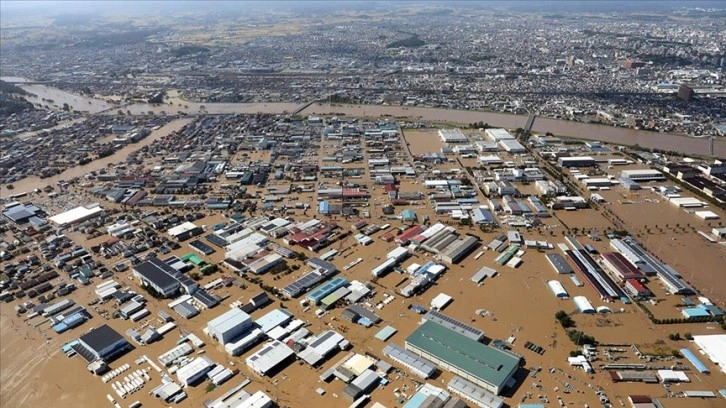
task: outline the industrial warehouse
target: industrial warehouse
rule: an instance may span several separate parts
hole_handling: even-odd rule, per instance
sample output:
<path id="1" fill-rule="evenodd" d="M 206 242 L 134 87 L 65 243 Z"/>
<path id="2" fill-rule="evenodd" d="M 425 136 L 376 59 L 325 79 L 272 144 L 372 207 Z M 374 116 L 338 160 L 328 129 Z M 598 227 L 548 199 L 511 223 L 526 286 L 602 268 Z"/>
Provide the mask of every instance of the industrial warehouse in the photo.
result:
<path id="1" fill-rule="evenodd" d="M 451 372 L 496 395 L 500 394 L 506 387 L 514 385 L 512 379 L 519 365 L 520 358 L 501 350 L 487 346 L 432 321 L 427 321 L 405 339 L 405 349 L 427 360 L 434 362 L 443 369 Z"/>
<path id="2" fill-rule="evenodd" d="M 58 210 L 41 194 L 2 211 L 7 226 L 29 238 L 4 240 L 3 254 L 13 253 L 2 300 L 17 306 L 10 311 L 17 327 L 35 323 L 69 358 L 62 365 L 73 373 L 87 371 L 84 381 L 122 405 L 138 400 L 145 405 L 225 407 L 250 406 L 498 407 L 614 405 L 630 396 L 631 381 L 666 407 L 677 398 L 689 402 L 708 400 L 722 377 L 717 341 L 699 337 L 717 333 L 723 313 L 717 281 L 712 294 L 700 280 L 710 272 L 683 254 L 685 243 L 694 240 L 702 244 L 691 250 L 704 260 L 719 254 L 719 221 L 702 219 L 695 211 L 722 212 L 706 197 L 679 197 L 670 178 L 663 179 L 615 148 L 570 142 L 545 147 L 503 128 L 445 130 L 443 143 L 437 128 L 406 128 L 385 119 L 370 121 L 325 116 L 290 122 L 261 115 L 270 136 L 241 135 L 234 144 L 255 140 L 249 148 L 230 155 L 193 144 L 188 151 L 161 152 L 148 176 L 136 181 L 119 176 L 93 188 L 102 205 L 89 204 L 81 193 L 73 204 Z M 49 216 L 80 206 L 99 213 L 54 227 L 43 227 Z M 242 114 L 236 119 L 212 116 L 189 125 L 201 135 L 230 119 L 240 129 L 253 124 Z M 668 223 L 654 220 L 659 211 L 667 215 Z M 638 228 L 619 224 L 615 214 Z"/>

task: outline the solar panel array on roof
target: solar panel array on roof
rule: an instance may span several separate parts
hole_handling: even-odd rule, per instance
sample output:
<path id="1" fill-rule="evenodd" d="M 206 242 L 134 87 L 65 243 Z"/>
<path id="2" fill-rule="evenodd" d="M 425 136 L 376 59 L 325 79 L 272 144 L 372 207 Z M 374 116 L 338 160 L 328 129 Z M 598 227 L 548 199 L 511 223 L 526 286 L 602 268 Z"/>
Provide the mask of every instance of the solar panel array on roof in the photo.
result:
<path id="1" fill-rule="evenodd" d="M 436 372 L 436 364 L 417 355 L 395 344 L 392 343 L 387 345 L 383 350 L 383 354 L 387 356 L 396 362 L 403 365 L 410 370 L 414 374 L 425 379 L 433 376 Z"/>
<path id="2" fill-rule="evenodd" d="M 503 406 L 504 402 L 502 398 L 495 395 L 490 392 L 459 376 L 454 376 L 447 386 L 448 390 L 460 395 L 473 403 L 477 406 L 484 407 L 499 407 Z"/>
<path id="3" fill-rule="evenodd" d="M 295 281 L 291 283 L 284 287 L 282 291 L 287 295 L 291 297 L 295 297 L 307 291 L 317 283 L 321 281 L 325 276 L 316 270 L 308 273 L 304 275 Z"/>
<path id="4" fill-rule="evenodd" d="M 225 239 L 214 233 L 213 233 L 206 235 L 206 239 L 213 244 L 219 247 L 223 248 L 227 246 L 229 244 Z"/>
<path id="5" fill-rule="evenodd" d="M 199 251 L 203 254 L 205 255 L 209 255 L 215 252 L 216 252 L 216 250 L 210 246 L 204 243 L 200 240 L 195 240 L 191 242 L 190 241 L 189 246 Z"/>
<path id="6" fill-rule="evenodd" d="M 431 321 L 463 335 L 476 341 L 479 341 L 485 336 L 483 331 L 435 310 L 431 310 L 423 316 L 423 321 Z"/>
<path id="7" fill-rule="evenodd" d="M 216 306 L 220 303 L 219 299 L 205 291 L 205 290 L 201 288 L 194 292 L 192 296 L 203 304 L 208 308 L 212 308 Z"/>

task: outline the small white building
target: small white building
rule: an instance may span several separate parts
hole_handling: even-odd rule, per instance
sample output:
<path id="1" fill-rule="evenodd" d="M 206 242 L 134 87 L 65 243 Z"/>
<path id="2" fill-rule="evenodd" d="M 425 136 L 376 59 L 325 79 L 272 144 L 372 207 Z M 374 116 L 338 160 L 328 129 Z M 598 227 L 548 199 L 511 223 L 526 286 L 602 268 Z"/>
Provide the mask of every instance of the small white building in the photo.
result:
<path id="1" fill-rule="evenodd" d="M 459 144 L 468 143 L 469 141 L 467 137 L 463 133 L 459 128 L 455 128 L 453 129 L 441 129 L 437 132 L 439 136 L 443 143 Z"/>
<path id="2" fill-rule="evenodd" d="M 551 280 L 547 282 L 548 286 L 553 293 L 554 294 L 559 298 L 565 299 L 569 298 L 569 296 L 567 292 L 563 286 L 559 281 L 555 280 Z"/>
<path id="3" fill-rule="evenodd" d="M 497 142 L 504 140 L 515 140 L 515 137 L 505 129 L 499 128 L 490 128 L 485 130 L 485 135 L 491 140 Z"/>
<path id="4" fill-rule="evenodd" d="M 280 341 L 275 340 L 265 344 L 260 350 L 246 358 L 246 363 L 249 368 L 256 373 L 263 376 L 268 374 L 284 362 L 289 360 L 294 354 L 293 350 Z"/>
<path id="5" fill-rule="evenodd" d="M 503 164 L 503 161 L 499 156 L 495 155 L 488 155 L 486 156 L 479 156 L 477 160 L 482 165 L 488 166 L 493 165 L 499 165 Z"/>
<path id="6" fill-rule="evenodd" d="M 253 325 L 252 320 L 250 316 L 239 308 L 234 308 L 211 320 L 207 324 L 207 333 L 216 339 L 223 345 L 239 338 Z"/>
<path id="7" fill-rule="evenodd" d="M 726 227 L 722 227 L 724 228 L 713 228 L 712 231 L 712 235 L 713 235 L 718 238 L 726 238 Z"/>
<path id="8" fill-rule="evenodd" d="M 201 379 L 203 377 L 214 367 L 215 363 L 205 356 L 201 357 L 198 357 L 182 367 L 178 369 L 176 373 L 179 381 L 185 387 L 190 385 Z"/>
<path id="9" fill-rule="evenodd" d="M 626 178 L 630 179 L 634 181 L 652 181 L 665 180 L 665 177 L 660 171 L 652 169 L 638 169 L 634 170 L 621 170 L 621 178 Z"/>
<path id="10" fill-rule="evenodd" d="M 431 304 L 432 309 L 439 310 L 443 310 L 453 299 L 452 297 L 443 293 L 441 293 L 432 299 Z"/>
<path id="11" fill-rule="evenodd" d="M 587 373 L 592 373 L 593 369 L 586 357 L 582 355 L 579 355 L 575 357 L 568 357 L 568 363 L 572 366 L 576 367 L 580 367 Z"/>

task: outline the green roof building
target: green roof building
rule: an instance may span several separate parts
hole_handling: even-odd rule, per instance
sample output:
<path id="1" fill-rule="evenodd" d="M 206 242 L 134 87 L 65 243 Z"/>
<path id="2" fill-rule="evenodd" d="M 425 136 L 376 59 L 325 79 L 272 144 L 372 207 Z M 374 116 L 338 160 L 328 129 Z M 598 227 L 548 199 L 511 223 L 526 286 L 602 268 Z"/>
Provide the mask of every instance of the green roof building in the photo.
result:
<path id="1" fill-rule="evenodd" d="M 471 339 L 434 322 L 426 321 L 415 330 L 405 341 L 405 349 L 421 357 L 436 363 L 441 369 L 449 371 L 495 394 L 499 395 L 512 379 L 519 365 L 520 358 L 501 350 L 486 345 Z"/>

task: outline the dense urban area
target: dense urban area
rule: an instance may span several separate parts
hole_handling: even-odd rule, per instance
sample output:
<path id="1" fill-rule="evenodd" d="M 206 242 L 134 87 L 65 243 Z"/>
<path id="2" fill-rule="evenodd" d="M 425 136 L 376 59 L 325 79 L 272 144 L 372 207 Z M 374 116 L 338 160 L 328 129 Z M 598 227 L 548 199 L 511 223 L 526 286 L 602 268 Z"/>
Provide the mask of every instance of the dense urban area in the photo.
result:
<path id="1" fill-rule="evenodd" d="M 262 408 L 274 407 L 533 408 L 548 407 L 717 408 L 726 400 L 726 285 L 722 276 L 726 255 L 726 38 L 726 9 L 662 2 L 628 12 L 594 4 L 587 10 L 575 2 L 521 3 L 356 2 L 208 3 L 166 4 L 98 14 L 2 11 L 0 23 L 0 407 L 36 406 Z"/>

